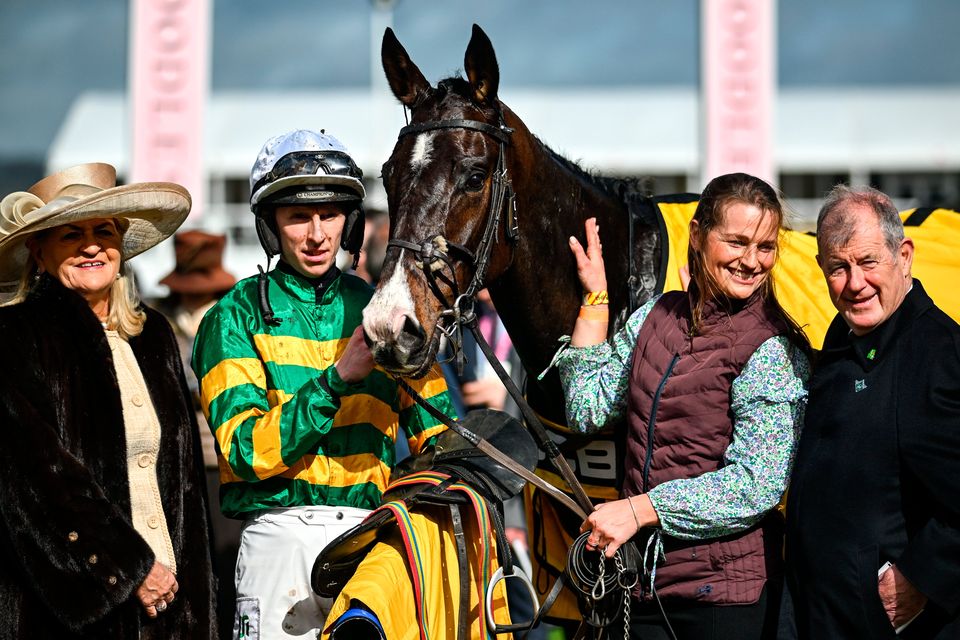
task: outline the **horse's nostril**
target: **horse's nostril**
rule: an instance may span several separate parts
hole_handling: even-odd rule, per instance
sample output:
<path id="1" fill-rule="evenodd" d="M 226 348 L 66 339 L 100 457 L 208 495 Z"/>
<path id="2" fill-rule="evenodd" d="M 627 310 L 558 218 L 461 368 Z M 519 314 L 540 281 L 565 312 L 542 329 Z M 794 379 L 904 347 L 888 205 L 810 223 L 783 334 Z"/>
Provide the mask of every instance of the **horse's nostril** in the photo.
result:
<path id="1" fill-rule="evenodd" d="M 397 337 L 397 345 L 400 350 L 408 354 L 418 353 L 425 341 L 426 337 L 420 324 L 416 322 L 412 317 L 406 316 L 402 325 L 401 331 Z"/>
<path id="2" fill-rule="evenodd" d="M 402 333 L 410 334 L 416 336 L 422 336 L 423 334 L 421 327 L 410 315 L 405 316 L 403 325 L 401 329 Z"/>

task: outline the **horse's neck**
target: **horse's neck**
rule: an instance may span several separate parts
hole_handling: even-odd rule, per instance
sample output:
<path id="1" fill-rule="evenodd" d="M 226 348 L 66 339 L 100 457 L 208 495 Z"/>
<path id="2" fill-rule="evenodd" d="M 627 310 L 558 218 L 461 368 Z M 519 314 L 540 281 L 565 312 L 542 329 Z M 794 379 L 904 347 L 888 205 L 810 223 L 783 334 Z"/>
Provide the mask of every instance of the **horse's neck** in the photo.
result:
<path id="1" fill-rule="evenodd" d="M 516 246 L 512 266 L 490 288 L 500 315 L 531 378 L 530 385 L 536 384 L 534 376 L 546 367 L 557 348 L 560 336 L 572 333 L 579 309 L 582 292 L 568 238 L 575 235 L 584 244 L 584 219 L 597 217 L 603 245 L 607 278 L 611 286 L 620 286 L 626 281 L 628 229 L 624 205 L 618 198 L 602 189 L 583 172 L 558 160 L 532 136 L 517 137 L 513 150 L 519 156 L 511 167 L 511 177 L 516 195 L 520 239 Z M 540 389 L 543 395 L 555 396 L 560 390 L 552 376 Z M 611 319 L 618 310 L 611 307 Z"/>

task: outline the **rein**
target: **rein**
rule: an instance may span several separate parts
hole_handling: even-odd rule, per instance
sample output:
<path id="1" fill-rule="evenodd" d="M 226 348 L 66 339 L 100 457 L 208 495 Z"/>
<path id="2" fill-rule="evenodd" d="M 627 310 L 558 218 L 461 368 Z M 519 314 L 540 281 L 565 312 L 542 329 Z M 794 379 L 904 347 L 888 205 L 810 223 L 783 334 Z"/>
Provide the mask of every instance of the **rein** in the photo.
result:
<path id="1" fill-rule="evenodd" d="M 411 250 L 431 290 L 444 307 L 436 326 L 454 344 L 459 372 L 464 361 L 461 334 L 464 325 L 471 331 L 481 351 L 519 408 L 539 447 L 571 488 L 573 498 L 516 462 L 510 456 L 433 407 L 400 377 L 396 377 L 398 384 L 422 407 L 436 419 L 463 437 L 479 450 L 518 476 L 533 484 L 584 519 L 595 509 L 581 483 L 512 378 L 508 375 L 480 330 L 474 309 L 475 295 L 482 288 L 503 210 L 507 208 L 506 238 L 513 244 L 519 239 L 514 194 L 505 163 L 505 147 L 513 130 L 504 125 L 502 115 L 498 112 L 499 127 L 473 120 L 451 119 L 407 125 L 401 129 L 398 138 L 426 131 L 446 129 L 466 129 L 478 131 L 496 139 L 499 144 L 497 164 L 492 177 L 492 192 L 483 235 L 475 252 L 440 235 L 417 243 L 397 238 L 389 240 L 387 248 L 394 247 Z M 629 632 L 630 587 L 637 581 L 636 551 L 630 543 L 623 545 L 612 560 L 587 558 L 585 533 L 571 551 L 568 560 L 574 564 L 558 580 L 542 607 L 538 607 L 532 585 L 530 589 L 537 615 L 531 623 L 498 627 L 493 620 L 490 602 L 493 587 L 499 580 L 511 577 L 527 578 L 507 567 L 508 574 L 497 574 L 487 590 L 486 608 L 493 634 L 531 629 L 548 612 L 563 585 L 570 581 L 589 602 L 587 608 L 593 612 L 584 624 L 600 629 L 609 625 L 618 613 L 625 612 L 625 638 Z M 465 291 L 461 292 L 450 253 L 458 253 L 474 267 L 474 274 Z M 446 297 L 437 282 L 446 283 L 453 295 L 453 301 Z M 631 255 L 631 281 L 635 280 Z M 633 235 L 632 220 L 629 234 Z"/>
<path id="2" fill-rule="evenodd" d="M 396 378 L 398 385 L 435 419 L 439 421 L 465 439 L 472 445 L 489 457 L 523 479 L 539 487 L 573 511 L 577 515 L 586 519 L 587 513 L 565 493 L 516 462 L 515 460 L 485 439 L 461 425 L 431 405 L 401 378 Z"/>

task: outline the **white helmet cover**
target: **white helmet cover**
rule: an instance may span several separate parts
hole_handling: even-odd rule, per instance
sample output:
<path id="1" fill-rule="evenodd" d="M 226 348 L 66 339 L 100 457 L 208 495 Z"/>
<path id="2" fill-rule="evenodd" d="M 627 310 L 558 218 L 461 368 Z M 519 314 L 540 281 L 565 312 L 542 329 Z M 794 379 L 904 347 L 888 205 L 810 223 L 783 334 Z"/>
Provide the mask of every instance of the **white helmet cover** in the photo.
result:
<path id="1" fill-rule="evenodd" d="M 259 204 L 290 202 L 311 202 L 361 200 L 366 196 L 362 181 L 362 173 L 353 161 L 346 148 L 339 140 L 323 131 L 319 133 L 302 129 L 285 133 L 267 140 L 260 151 L 250 173 L 251 208 L 256 210 Z M 333 189 L 324 190 L 325 186 Z"/>

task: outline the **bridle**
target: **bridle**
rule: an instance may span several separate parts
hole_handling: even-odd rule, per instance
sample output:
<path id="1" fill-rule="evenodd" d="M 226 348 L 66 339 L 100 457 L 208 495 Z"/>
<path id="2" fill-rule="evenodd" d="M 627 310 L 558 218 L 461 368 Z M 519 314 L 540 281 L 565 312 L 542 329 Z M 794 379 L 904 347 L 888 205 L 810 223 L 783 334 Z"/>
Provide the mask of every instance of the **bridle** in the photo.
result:
<path id="1" fill-rule="evenodd" d="M 418 243 L 395 238 L 388 241 L 388 248 L 395 247 L 412 251 L 432 290 L 444 307 L 437 322 L 437 328 L 451 339 L 459 366 L 463 361 L 460 334 L 463 326 L 467 326 L 473 334 L 482 352 L 517 404 L 528 426 L 533 432 L 538 444 L 570 487 L 575 499 L 567 504 L 575 511 L 579 511 L 584 517 L 593 510 L 593 505 L 554 441 L 547 435 L 545 427 L 526 401 L 522 393 L 500 363 L 479 330 L 477 317 L 474 311 L 474 295 L 482 288 L 503 210 L 507 209 L 506 237 L 512 246 L 516 244 L 518 233 L 513 189 L 507 171 L 504 151 L 514 130 L 505 125 L 502 112 L 497 109 L 497 125 L 466 119 L 447 119 L 407 125 L 400 130 L 398 139 L 410 134 L 443 129 L 466 129 L 478 131 L 496 139 L 499 144 L 497 164 L 492 177 L 493 185 L 484 231 L 476 253 L 439 235 Z M 451 250 L 464 255 L 476 269 L 464 293 L 460 292 L 450 254 Z M 454 301 L 449 301 L 437 285 L 437 280 L 445 282 L 454 293 Z M 427 404 L 413 392 L 412 397 L 422 406 Z M 450 270 L 450 277 L 443 273 L 444 266 Z M 409 393 L 411 389 L 404 383 Z"/>
<path id="2" fill-rule="evenodd" d="M 400 377 L 396 378 L 401 387 L 422 407 L 435 418 L 465 438 L 481 451 L 520 477 L 537 486 L 584 519 L 593 509 L 593 505 L 572 469 L 514 382 L 506 372 L 479 330 L 474 307 L 475 295 L 483 286 L 501 218 L 506 208 L 505 236 L 511 246 L 511 263 L 518 233 L 515 197 L 505 161 L 505 149 L 514 130 L 504 124 L 502 113 L 497 109 L 497 126 L 480 121 L 465 119 L 448 119 L 409 124 L 399 131 L 398 140 L 407 135 L 443 129 L 465 129 L 477 131 L 493 137 L 498 143 L 498 159 L 492 178 L 491 194 L 484 230 L 475 252 L 440 235 L 417 242 L 396 238 L 389 240 L 387 246 L 411 251 L 431 290 L 443 307 L 435 327 L 446 336 L 455 350 L 458 367 L 462 367 L 464 356 L 461 344 L 462 327 L 467 326 L 472 332 L 481 351 L 519 408 L 538 445 L 572 490 L 572 499 L 557 488 L 519 465 L 512 459 L 434 408 Z M 584 546 L 588 532 L 581 536 L 569 555 L 577 571 L 569 567 L 556 582 L 543 606 L 538 607 L 535 591 L 530 587 L 537 615 L 530 623 L 500 627 L 492 618 L 491 595 L 497 582 L 509 577 L 518 577 L 508 565 L 506 574 L 501 570 L 491 581 L 487 590 L 485 608 L 493 634 L 526 630 L 536 625 L 549 610 L 565 584 L 570 582 L 589 598 L 591 614 L 590 626 L 602 629 L 611 623 L 618 613 L 623 613 L 625 638 L 629 636 L 629 619 L 631 590 L 637 579 L 637 558 L 630 553 L 633 544 L 622 545 L 613 560 L 585 558 Z M 475 270 L 464 292 L 460 290 L 451 253 L 460 254 Z M 453 300 L 447 299 L 438 282 L 446 283 L 453 295 Z M 612 602 L 600 608 L 608 590 L 617 595 Z M 610 574 L 605 577 L 605 565 L 611 566 Z M 590 565 L 596 565 L 599 571 L 591 571 Z"/>
<path id="3" fill-rule="evenodd" d="M 470 119 L 445 119 L 407 125 L 399 131 L 398 140 L 408 135 L 429 131 L 448 129 L 465 129 L 477 131 L 493 137 L 498 143 L 497 163 L 492 175 L 491 192 L 484 230 L 479 244 L 475 252 L 440 235 L 417 242 L 396 238 L 388 240 L 387 251 L 392 247 L 410 250 L 415 256 L 417 265 L 423 273 L 428 285 L 443 307 L 435 327 L 449 339 L 456 354 L 458 366 L 462 371 L 463 358 L 460 331 L 464 316 L 472 315 L 475 294 L 482 289 L 501 219 L 506 208 L 506 221 L 505 236 L 513 248 L 519 236 L 515 198 L 505 159 L 505 147 L 509 145 L 513 129 L 505 125 L 501 111 L 497 109 L 497 125 Z M 460 254 L 475 271 L 465 290 L 461 292 L 450 253 Z M 453 294 L 453 300 L 447 299 L 437 281 L 447 284 Z"/>

